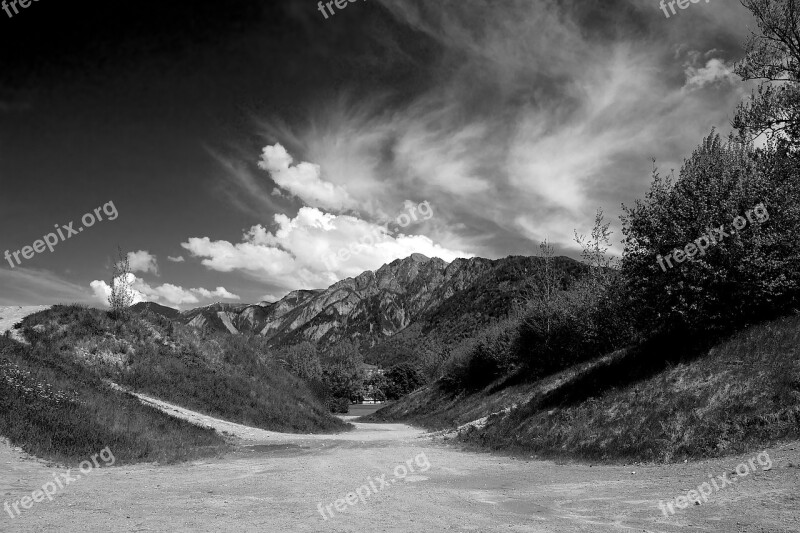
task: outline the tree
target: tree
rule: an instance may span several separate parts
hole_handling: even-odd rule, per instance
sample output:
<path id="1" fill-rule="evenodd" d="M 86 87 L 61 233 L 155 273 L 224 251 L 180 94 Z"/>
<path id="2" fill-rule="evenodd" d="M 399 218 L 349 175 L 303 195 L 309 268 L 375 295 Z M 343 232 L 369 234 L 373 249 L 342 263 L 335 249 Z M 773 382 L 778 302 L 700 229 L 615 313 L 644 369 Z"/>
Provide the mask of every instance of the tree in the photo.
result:
<path id="1" fill-rule="evenodd" d="M 542 283 L 543 289 L 528 302 L 519 326 L 514 349 L 519 362 L 526 367 L 528 373 L 535 376 L 542 376 L 588 358 L 600 355 L 628 342 L 632 333 L 626 308 L 625 293 L 614 260 L 608 257 L 607 252 L 610 247 L 610 223 L 605 223 L 602 210 L 598 210 L 593 228 L 589 238 L 575 232 L 575 240 L 583 248 L 582 255 L 587 273 L 567 287 L 556 285 L 548 288 L 549 283 Z M 546 242 L 542 246 L 547 268 L 549 251 Z"/>
<path id="2" fill-rule="evenodd" d="M 623 206 L 626 214 L 622 217 L 625 239 L 622 272 L 633 300 L 639 327 L 646 335 L 658 331 L 724 332 L 773 313 L 780 313 L 795 305 L 800 278 L 800 255 L 795 244 L 800 237 L 800 174 L 794 157 L 769 145 L 763 150 L 755 150 L 750 144 L 731 138 L 726 144 L 713 131 L 685 162 L 677 179 L 662 178 L 654 168 L 651 190 L 631 208 Z M 673 268 L 659 267 L 658 258 L 686 248 L 704 235 L 713 233 L 710 228 L 730 229 L 733 220 L 760 204 L 766 205 L 769 219 L 748 224 L 744 229 L 720 240 L 701 254 L 697 253 Z"/>
<path id="3" fill-rule="evenodd" d="M 425 380 L 423 375 L 417 367 L 409 363 L 401 363 L 394 366 L 385 373 L 385 395 L 387 400 L 396 400 L 412 392 L 425 384 Z"/>
<path id="4" fill-rule="evenodd" d="M 742 5 L 752 12 L 757 21 L 759 33 L 752 33 L 745 45 L 746 55 L 735 67 L 735 72 L 745 80 L 760 80 L 761 84 L 748 100 L 739 105 L 732 125 L 750 140 L 762 133 L 773 139 L 781 141 L 795 147 L 800 146 L 800 52 L 800 0 L 741 0 Z"/>
<path id="5" fill-rule="evenodd" d="M 108 298 L 108 302 L 111 309 L 111 314 L 117 321 L 125 318 L 128 310 L 134 301 L 134 292 L 131 286 L 134 278 L 130 266 L 128 257 L 118 246 L 118 260 L 113 264 L 111 280 L 111 291 Z"/>
<path id="6" fill-rule="evenodd" d="M 286 361 L 292 373 L 307 381 L 318 380 L 322 378 L 322 368 L 315 344 L 306 341 L 288 348 L 285 355 Z"/>
<path id="7" fill-rule="evenodd" d="M 369 397 L 377 401 L 385 401 L 387 397 L 386 391 L 388 387 L 388 381 L 385 375 L 379 372 L 375 372 L 370 377 L 365 380 L 363 389 L 361 395 L 362 397 Z"/>
<path id="8" fill-rule="evenodd" d="M 357 345 L 348 339 L 341 341 L 332 347 L 330 351 L 323 359 L 323 369 L 322 373 L 323 381 L 330 391 L 331 395 L 335 398 L 351 400 L 357 398 L 363 387 L 364 380 L 363 359 Z"/>

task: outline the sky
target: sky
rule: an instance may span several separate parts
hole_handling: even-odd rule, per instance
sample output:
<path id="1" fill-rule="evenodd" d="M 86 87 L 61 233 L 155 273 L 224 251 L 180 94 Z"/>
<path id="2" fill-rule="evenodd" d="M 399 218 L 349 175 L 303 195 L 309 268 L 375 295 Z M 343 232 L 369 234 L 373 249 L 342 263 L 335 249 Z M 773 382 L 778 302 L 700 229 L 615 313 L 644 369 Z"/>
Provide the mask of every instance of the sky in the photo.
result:
<path id="1" fill-rule="evenodd" d="M 78 2 L 39 0 L 0 20 L 0 254 L 0 306 L 75 303 L 104 306 L 118 248 L 129 257 L 137 298 L 183 309 L 214 303 L 275 301 L 293 290 L 321 288 L 414 253 L 443 258 L 535 255 L 543 238 L 555 245 L 558 254 L 579 258 L 574 232 L 589 234 L 598 208 L 612 224 L 613 253 L 620 253 L 622 207 L 644 196 L 652 180 L 653 161 L 662 174 L 674 171 L 712 129 L 727 135 L 736 104 L 753 90 L 731 71 L 754 21 L 736 0 L 701 1 L 666 17 L 656 0 L 357 0 L 329 9 L 310 0 L 152 1 Z"/>

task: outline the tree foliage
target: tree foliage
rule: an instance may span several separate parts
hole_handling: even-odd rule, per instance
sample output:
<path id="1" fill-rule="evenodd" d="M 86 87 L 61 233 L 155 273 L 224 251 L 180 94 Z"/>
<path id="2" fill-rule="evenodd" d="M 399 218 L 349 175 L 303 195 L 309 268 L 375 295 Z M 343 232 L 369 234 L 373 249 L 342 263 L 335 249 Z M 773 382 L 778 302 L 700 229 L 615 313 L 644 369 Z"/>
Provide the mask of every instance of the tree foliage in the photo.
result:
<path id="1" fill-rule="evenodd" d="M 800 184 L 795 157 L 771 144 L 762 151 L 733 138 L 725 143 L 713 131 L 684 164 L 677 179 L 661 177 L 654 169 L 652 187 L 643 200 L 637 200 L 633 207 L 624 207 L 623 226 L 625 245 L 622 270 L 637 303 L 638 326 L 645 331 L 660 329 L 725 330 L 772 311 L 789 307 L 796 297 L 800 271 L 795 243 L 800 235 Z M 769 221 L 749 223 L 746 228 L 719 241 L 704 253 L 664 271 L 657 262 L 657 255 L 666 255 L 685 246 L 723 224 L 729 230 L 732 220 L 762 203 L 768 209 Z"/>
<path id="2" fill-rule="evenodd" d="M 418 367 L 410 363 L 401 363 L 389 369 L 385 374 L 385 386 L 384 390 L 385 399 L 390 400 L 396 400 L 412 392 L 425 384 L 425 379 L 422 373 Z"/>
<path id="3" fill-rule="evenodd" d="M 285 361 L 291 372 L 302 379 L 309 381 L 320 380 L 322 377 L 322 367 L 319 355 L 315 344 L 307 341 L 288 347 L 284 353 Z"/>
<path id="4" fill-rule="evenodd" d="M 346 338 L 333 346 L 328 354 L 323 358 L 322 373 L 322 380 L 328 388 L 333 398 L 352 400 L 357 399 L 362 390 L 364 382 L 363 360 L 358 345 Z"/>

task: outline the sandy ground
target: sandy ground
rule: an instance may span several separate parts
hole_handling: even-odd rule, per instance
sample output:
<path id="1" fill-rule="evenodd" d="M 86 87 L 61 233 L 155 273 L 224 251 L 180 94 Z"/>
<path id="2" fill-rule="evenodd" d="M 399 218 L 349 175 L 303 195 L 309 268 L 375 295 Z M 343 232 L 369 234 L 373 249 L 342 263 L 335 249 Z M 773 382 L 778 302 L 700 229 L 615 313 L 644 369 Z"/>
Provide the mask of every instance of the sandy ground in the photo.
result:
<path id="1" fill-rule="evenodd" d="M 0 532 L 172 532 L 177 531 L 298 532 L 596 532 L 617 531 L 660 532 L 682 531 L 787 533 L 800 531 L 800 443 L 787 443 L 767 450 L 773 467 L 764 472 L 756 461 L 757 472 L 713 493 L 705 504 L 676 510 L 676 514 L 665 518 L 658 506 L 659 500 L 670 500 L 754 457 L 761 449 L 747 455 L 676 465 L 600 466 L 517 459 L 463 451 L 406 424 L 358 424 L 353 432 L 336 435 L 290 435 L 260 430 L 216 419 L 141 395 L 141 400 L 180 417 L 215 428 L 236 443 L 235 451 L 221 458 L 168 466 L 150 464 L 99 468 L 82 475 L 73 469 L 70 474 L 75 480 L 57 491 L 50 502 L 46 498 L 13 518 L 0 508 Z M 68 470 L 26 456 L 19 450 L 0 442 L 0 502 L 11 505 L 54 480 L 54 473 L 62 479 Z M 334 504 L 369 482 L 378 490 L 351 505 L 339 502 L 344 511 L 337 511 Z M 415 469 L 404 476 L 398 465 Z"/>
<path id="2" fill-rule="evenodd" d="M 216 427 L 238 441 L 236 450 L 225 457 L 173 466 L 141 465 L 94 469 L 57 492 L 51 501 L 45 500 L 12 519 L 4 510 L 0 516 L 0 531 L 133 532 L 149 531 L 370 532 L 446 531 L 571 532 L 635 531 L 800 532 L 800 468 L 800 442 L 768 449 L 773 468 L 755 473 L 713 493 L 706 504 L 681 510 L 667 519 L 658 508 L 658 501 L 674 498 L 707 480 L 709 474 L 722 475 L 755 455 L 668 466 L 610 466 L 566 465 L 466 452 L 425 435 L 421 430 L 400 424 L 357 424 L 354 432 L 337 435 L 286 435 L 223 422 L 165 404 L 172 412 Z M 0 499 L 12 504 L 67 471 L 24 456 L 19 450 L 0 444 Z M 318 509 L 345 497 L 369 481 L 379 490 L 351 506 L 342 502 L 343 513 L 332 507 L 325 520 Z M 396 467 L 407 462 L 415 470 L 404 476 Z M 383 474 L 386 485 L 377 481 Z"/>
<path id="3" fill-rule="evenodd" d="M 13 325 L 28 315 L 48 309 L 52 306 L 0 306 L 0 335 L 7 330 L 11 330 L 13 337 L 20 342 L 26 342 L 17 330 L 13 330 Z"/>

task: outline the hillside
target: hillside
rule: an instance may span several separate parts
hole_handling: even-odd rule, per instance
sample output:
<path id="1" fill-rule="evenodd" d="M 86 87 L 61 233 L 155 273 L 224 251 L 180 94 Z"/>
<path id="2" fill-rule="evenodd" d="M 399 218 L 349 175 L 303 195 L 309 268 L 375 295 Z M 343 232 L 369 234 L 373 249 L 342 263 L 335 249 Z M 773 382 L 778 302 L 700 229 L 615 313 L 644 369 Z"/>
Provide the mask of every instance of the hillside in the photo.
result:
<path id="1" fill-rule="evenodd" d="M 175 320 L 179 320 L 181 317 L 181 312 L 177 309 L 165 306 L 152 302 L 140 302 L 130 307 L 135 313 L 143 313 L 150 312 L 168 319 Z"/>
<path id="2" fill-rule="evenodd" d="M 142 404 L 131 396 L 113 389 L 79 363 L 51 348 L 40 346 L 32 348 L 2 335 L 0 339 L 0 435 L 29 454 L 42 458 L 74 465 L 107 447 L 112 449 L 117 464 L 141 462 L 173 462 L 217 455 L 225 451 L 227 446 L 222 438 L 213 431 L 174 418 Z"/>
<path id="3" fill-rule="evenodd" d="M 22 333 L 34 349 L 58 354 L 65 360 L 78 365 L 90 374 L 140 392 L 227 420 L 268 430 L 305 433 L 312 432 L 332 432 L 346 430 L 349 426 L 332 416 L 302 381 L 290 374 L 268 356 L 262 339 L 220 334 L 207 334 L 152 314 L 144 316 L 133 314 L 127 319 L 116 323 L 103 311 L 75 306 L 55 306 L 51 309 L 29 316 L 22 323 Z"/>
<path id="4" fill-rule="evenodd" d="M 414 254 L 407 258 L 390 263 L 373 272 L 367 271 L 356 277 L 343 280 L 324 290 L 298 290 L 271 304 L 216 304 L 183 312 L 180 319 L 182 323 L 212 331 L 257 333 L 266 338 L 271 346 L 310 341 L 327 348 L 344 338 L 359 341 L 368 362 L 386 366 L 418 357 L 420 351 L 454 343 L 493 321 L 506 316 L 518 302 L 523 301 L 531 287 L 531 280 L 542 267 L 542 258 L 513 256 L 497 260 L 478 258 L 456 260 L 449 264 L 439 259 Z M 577 261 L 562 257 L 555 260 L 564 283 L 579 276 L 587 270 Z"/>
<path id="5" fill-rule="evenodd" d="M 652 344 L 619 351 L 528 384 L 504 385 L 501 381 L 472 394 L 447 392 L 440 384 L 431 385 L 370 416 L 371 420 L 415 422 L 431 429 L 461 429 L 453 434 L 462 442 L 484 449 L 588 459 L 669 462 L 691 458 L 719 456 L 748 451 L 800 436 L 800 317 L 794 316 L 748 328 L 700 355 L 681 348 L 680 343 Z M 673 352 L 672 358 L 662 358 L 660 352 Z"/>

